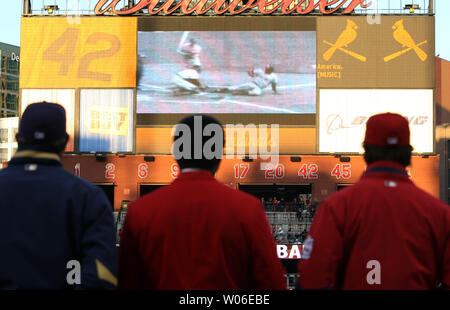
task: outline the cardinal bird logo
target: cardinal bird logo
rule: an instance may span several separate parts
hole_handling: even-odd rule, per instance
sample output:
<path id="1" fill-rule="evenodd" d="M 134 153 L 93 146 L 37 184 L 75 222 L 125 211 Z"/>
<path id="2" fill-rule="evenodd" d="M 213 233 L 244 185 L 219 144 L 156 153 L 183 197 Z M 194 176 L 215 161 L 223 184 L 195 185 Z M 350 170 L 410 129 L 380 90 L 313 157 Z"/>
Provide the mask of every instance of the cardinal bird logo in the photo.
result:
<path id="1" fill-rule="evenodd" d="M 404 25 L 404 21 L 405 20 L 401 19 L 394 24 L 392 28 L 394 31 L 393 36 L 396 41 L 401 44 L 404 49 L 385 57 L 383 61 L 388 62 L 412 50 L 416 53 L 420 60 L 424 62 L 428 56 L 420 47 L 428 42 L 426 40 L 417 44 L 415 42 L 409 32 L 405 29 Z"/>
<path id="2" fill-rule="evenodd" d="M 331 46 L 323 55 L 323 59 L 328 62 L 333 56 L 337 50 L 339 50 L 363 62 L 367 61 L 366 57 L 351 51 L 346 48 L 351 43 L 357 38 L 358 34 L 356 30 L 358 28 L 357 24 L 353 21 L 347 18 L 347 24 L 345 30 L 340 34 L 338 38 L 334 44 L 329 42 L 325 40 L 322 42 Z"/>

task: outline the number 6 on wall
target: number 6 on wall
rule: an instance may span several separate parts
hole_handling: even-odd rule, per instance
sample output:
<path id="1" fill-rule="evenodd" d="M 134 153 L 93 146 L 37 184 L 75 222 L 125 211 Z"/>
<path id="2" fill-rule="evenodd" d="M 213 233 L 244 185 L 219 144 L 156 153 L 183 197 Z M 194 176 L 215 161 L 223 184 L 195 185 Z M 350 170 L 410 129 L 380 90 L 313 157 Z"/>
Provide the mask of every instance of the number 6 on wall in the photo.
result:
<path id="1" fill-rule="evenodd" d="M 148 164 L 144 163 L 142 163 L 138 165 L 138 177 L 142 179 L 144 179 L 148 177 Z"/>

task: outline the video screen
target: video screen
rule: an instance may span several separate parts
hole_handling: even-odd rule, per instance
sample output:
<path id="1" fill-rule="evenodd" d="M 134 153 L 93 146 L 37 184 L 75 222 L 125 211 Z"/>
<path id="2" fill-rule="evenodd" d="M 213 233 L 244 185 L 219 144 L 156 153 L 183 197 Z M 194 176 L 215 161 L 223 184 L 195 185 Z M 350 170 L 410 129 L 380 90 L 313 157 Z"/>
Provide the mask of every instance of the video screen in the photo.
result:
<path id="1" fill-rule="evenodd" d="M 138 48 L 137 113 L 147 114 L 162 113 L 209 113 L 288 114 L 316 114 L 316 31 L 163 31 L 145 32 L 139 31 L 138 36 Z"/>

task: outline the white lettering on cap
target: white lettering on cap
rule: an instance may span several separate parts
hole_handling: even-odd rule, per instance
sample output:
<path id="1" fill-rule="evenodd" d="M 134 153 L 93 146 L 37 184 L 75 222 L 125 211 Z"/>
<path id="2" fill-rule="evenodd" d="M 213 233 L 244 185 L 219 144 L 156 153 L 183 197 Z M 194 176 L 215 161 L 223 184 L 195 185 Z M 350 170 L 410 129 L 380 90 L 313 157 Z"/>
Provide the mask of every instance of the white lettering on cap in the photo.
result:
<path id="1" fill-rule="evenodd" d="M 398 138 L 396 137 L 389 137 L 387 140 L 387 144 L 391 145 L 395 145 L 398 144 Z"/>
<path id="2" fill-rule="evenodd" d="M 45 134 L 46 133 L 37 131 L 35 132 L 34 133 L 34 138 L 38 140 L 42 140 L 45 139 Z"/>
<path id="3" fill-rule="evenodd" d="M 384 184 L 387 188 L 388 187 L 394 188 L 397 187 L 397 183 L 393 181 L 388 180 L 387 181 L 386 180 Z"/>
<path id="4" fill-rule="evenodd" d="M 24 166 L 24 170 L 27 171 L 36 171 L 38 169 L 38 165 L 36 164 L 27 164 Z"/>

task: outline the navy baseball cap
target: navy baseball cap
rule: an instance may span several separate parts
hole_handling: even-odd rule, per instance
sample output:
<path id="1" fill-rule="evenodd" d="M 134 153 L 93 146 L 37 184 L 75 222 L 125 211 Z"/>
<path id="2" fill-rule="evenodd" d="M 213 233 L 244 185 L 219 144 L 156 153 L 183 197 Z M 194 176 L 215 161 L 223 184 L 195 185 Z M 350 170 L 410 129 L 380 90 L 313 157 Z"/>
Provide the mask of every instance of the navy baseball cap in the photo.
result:
<path id="1" fill-rule="evenodd" d="M 45 102 L 31 103 L 25 110 L 20 121 L 18 134 L 19 138 L 26 142 L 52 142 L 65 139 L 69 136 L 66 131 L 66 113 L 64 107 L 56 103 L 51 103 L 43 101 Z"/>

